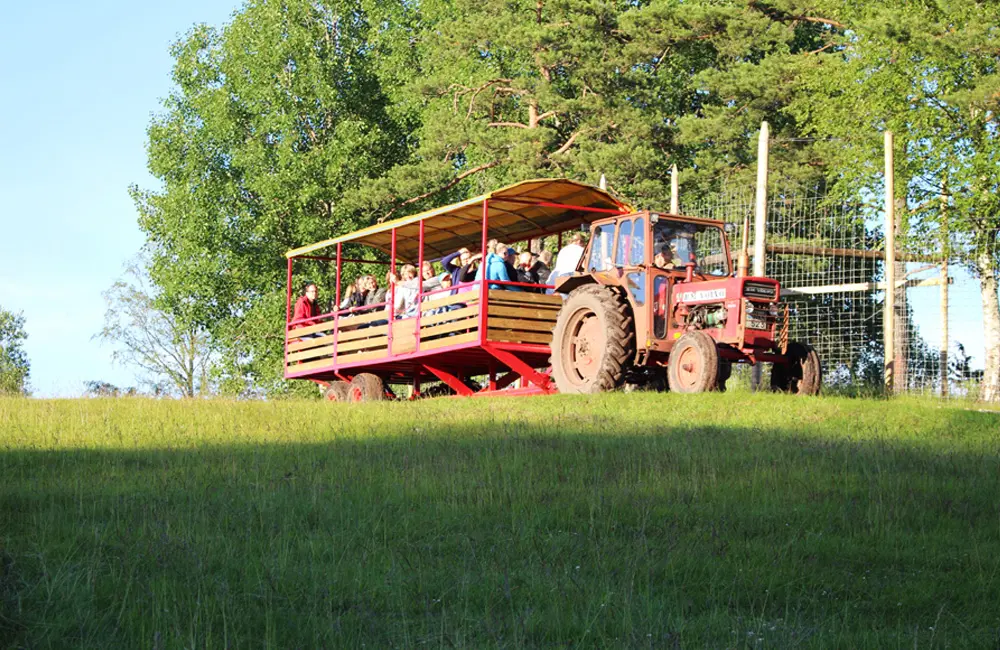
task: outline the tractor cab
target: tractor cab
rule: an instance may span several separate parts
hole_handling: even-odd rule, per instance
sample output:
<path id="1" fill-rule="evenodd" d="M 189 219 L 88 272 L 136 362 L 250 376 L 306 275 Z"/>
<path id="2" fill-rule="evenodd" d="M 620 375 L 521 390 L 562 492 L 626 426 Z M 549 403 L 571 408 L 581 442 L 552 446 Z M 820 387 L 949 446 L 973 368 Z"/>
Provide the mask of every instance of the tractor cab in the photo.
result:
<path id="1" fill-rule="evenodd" d="M 614 294 L 627 321 L 629 331 L 615 347 L 627 347 L 627 368 L 667 367 L 678 344 L 686 350 L 693 339 L 705 350 L 695 355 L 715 358 L 719 368 L 710 372 L 696 372 L 693 378 L 684 374 L 684 367 L 694 367 L 688 362 L 674 369 L 676 375 L 670 382 L 672 389 L 683 390 L 686 379 L 691 392 L 723 388 L 731 363 L 787 362 L 787 316 L 778 309 L 780 290 L 777 280 L 735 272 L 724 223 L 714 220 L 644 211 L 597 220 L 591 226 L 591 237 L 574 274 L 556 281 L 556 290 L 566 295 L 568 307 L 574 294 L 601 289 L 607 300 Z M 557 362 L 555 375 L 562 385 L 572 385 L 574 375 Z M 570 334 L 571 341 L 582 342 L 585 352 L 605 345 L 600 341 L 587 341 L 578 334 Z M 564 358 L 576 358 L 574 350 L 566 348 Z M 592 385 L 578 376 L 580 387 Z M 560 328 L 557 324 L 554 340 L 559 340 Z"/>

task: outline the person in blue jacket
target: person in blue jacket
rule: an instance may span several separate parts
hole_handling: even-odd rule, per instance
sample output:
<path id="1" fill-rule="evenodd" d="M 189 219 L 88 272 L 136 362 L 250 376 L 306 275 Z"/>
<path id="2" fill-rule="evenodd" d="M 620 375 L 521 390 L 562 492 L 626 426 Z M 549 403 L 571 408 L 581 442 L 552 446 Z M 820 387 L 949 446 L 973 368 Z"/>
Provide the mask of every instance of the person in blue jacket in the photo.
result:
<path id="1" fill-rule="evenodd" d="M 476 277 L 477 281 L 483 278 L 483 269 L 485 269 L 485 279 L 488 281 L 511 281 L 506 262 L 506 257 L 508 248 L 505 244 L 497 243 L 494 248 L 488 255 L 486 259 L 481 265 Z M 489 289 L 500 289 L 519 290 L 519 288 L 506 285 L 490 284 Z"/>

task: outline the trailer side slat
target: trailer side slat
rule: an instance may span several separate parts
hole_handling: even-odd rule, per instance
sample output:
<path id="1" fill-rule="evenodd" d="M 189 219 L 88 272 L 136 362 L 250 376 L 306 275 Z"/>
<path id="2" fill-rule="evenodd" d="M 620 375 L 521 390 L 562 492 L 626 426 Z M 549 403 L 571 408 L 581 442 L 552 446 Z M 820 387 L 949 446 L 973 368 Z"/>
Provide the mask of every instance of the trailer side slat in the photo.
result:
<path id="1" fill-rule="evenodd" d="M 490 317 L 488 321 L 488 325 L 490 329 L 500 329 L 521 331 L 547 332 L 551 333 L 555 325 L 555 321 L 537 321 L 522 319 L 516 319 L 496 318 Z"/>
<path id="2" fill-rule="evenodd" d="M 488 308 L 488 316 L 525 318 L 555 322 L 559 311 L 558 309 L 539 308 L 535 306 L 524 306 L 498 305 L 490 304 Z"/>
<path id="3" fill-rule="evenodd" d="M 546 334 L 535 332 L 527 332 L 491 329 L 487 329 L 487 340 L 492 341 L 519 343 L 541 343 L 546 344 L 550 343 L 552 338 L 551 334 Z"/>
<path id="4" fill-rule="evenodd" d="M 473 315 L 478 315 L 479 311 L 478 306 L 466 307 L 428 316 L 426 315 L 421 317 L 421 327 L 428 326 L 467 317 Z"/>
<path id="5" fill-rule="evenodd" d="M 533 293 L 522 291 L 500 290 L 489 290 L 488 303 L 504 302 L 531 303 L 541 305 L 552 305 L 560 308 L 564 300 L 560 294 L 547 294 Z"/>
<path id="6" fill-rule="evenodd" d="M 421 310 L 422 314 L 434 309 L 458 303 L 478 303 L 479 296 L 477 291 L 466 289 L 452 295 L 444 295 L 441 297 L 434 297 L 426 300 L 421 303 Z"/>
<path id="7" fill-rule="evenodd" d="M 421 343 L 421 350 L 427 350 L 448 346 L 457 345 L 477 341 L 479 335 L 478 331 L 472 331 L 467 333 L 461 334 L 451 337 L 445 337 Z"/>
<path id="8" fill-rule="evenodd" d="M 450 322 L 421 329 L 421 347 L 423 347 L 425 340 L 434 336 L 466 329 L 471 329 L 476 330 L 478 327 L 478 319 L 474 316 L 453 322 Z"/>
<path id="9" fill-rule="evenodd" d="M 328 345 L 322 347 L 310 349 L 289 354 L 287 358 L 287 362 L 293 362 L 305 359 L 313 359 L 324 356 L 332 357 L 335 347 L 332 345 Z"/>

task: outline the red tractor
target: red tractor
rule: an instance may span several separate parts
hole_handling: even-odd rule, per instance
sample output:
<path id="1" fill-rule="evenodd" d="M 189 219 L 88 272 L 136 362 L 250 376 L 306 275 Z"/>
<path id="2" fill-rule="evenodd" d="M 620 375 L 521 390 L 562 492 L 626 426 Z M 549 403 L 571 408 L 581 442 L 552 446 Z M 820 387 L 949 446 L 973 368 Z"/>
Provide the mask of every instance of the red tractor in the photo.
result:
<path id="1" fill-rule="evenodd" d="M 734 275 L 724 222 L 645 211 L 602 219 L 591 224 L 591 237 L 575 273 L 555 280 L 556 291 L 566 296 L 557 318 L 551 345 L 552 376 L 560 393 L 589 393 L 613 390 L 627 384 L 644 385 L 685 393 L 724 390 L 733 363 L 772 363 L 770 383 L 773 390 L 809 395 L 818 394 L 822 382 L 819 356 L 808 344 L 788 340 L 788 310 L 779 308 L 780 287 L 776 279 L 746 276 L 746 240 L 740 257 L 739 272 Z"/>

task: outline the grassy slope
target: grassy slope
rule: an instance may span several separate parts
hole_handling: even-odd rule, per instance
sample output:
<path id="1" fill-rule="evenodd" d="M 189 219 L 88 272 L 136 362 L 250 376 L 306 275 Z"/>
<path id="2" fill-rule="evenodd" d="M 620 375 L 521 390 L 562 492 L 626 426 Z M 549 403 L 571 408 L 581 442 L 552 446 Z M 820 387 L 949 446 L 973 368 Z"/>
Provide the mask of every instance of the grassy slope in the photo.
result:
<path id="1" fill-rule="evenodd" d="M 61 647 L 493 647 L 860 647 L 995 646 L 1000 628 L 1000 473 L 998 469 L 1000 415 L 947 408 L 936 402 L 788 398 L 783 395 L 629 395 L 491 400 L 437 400 L 358 407 L 310 403 L 185 403 L 138 400 L 0 401 L 0 646 Z"/>

